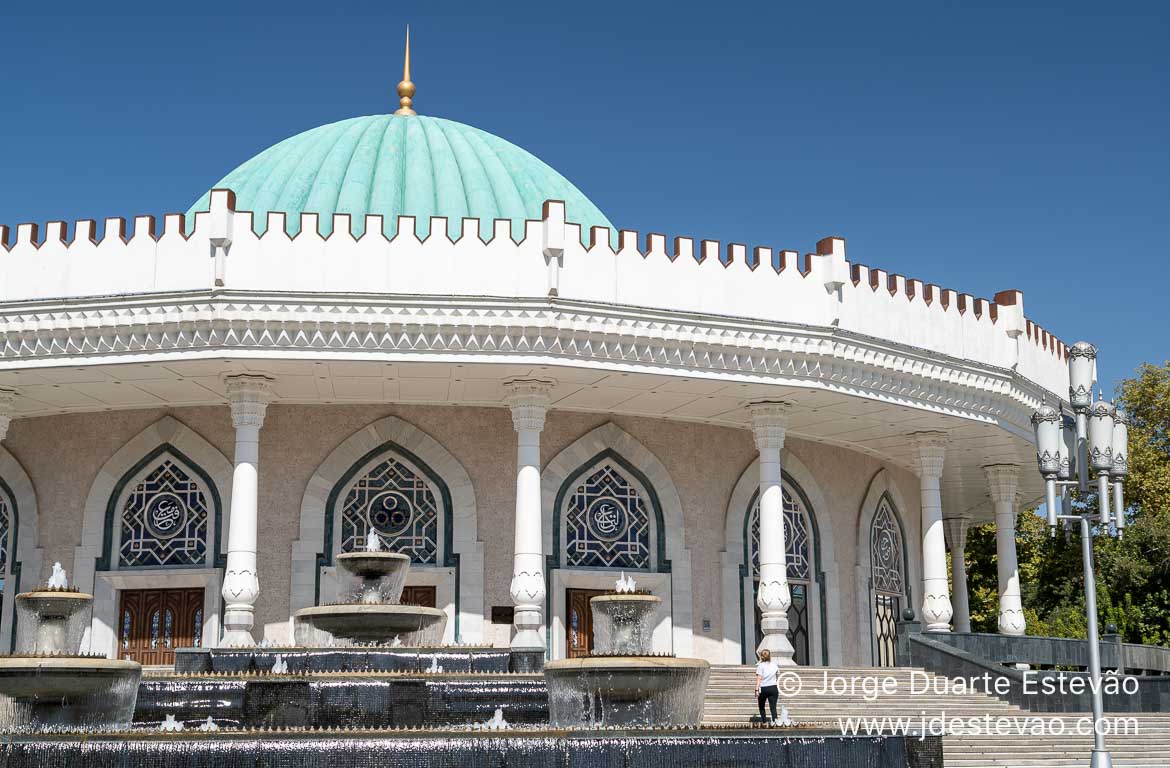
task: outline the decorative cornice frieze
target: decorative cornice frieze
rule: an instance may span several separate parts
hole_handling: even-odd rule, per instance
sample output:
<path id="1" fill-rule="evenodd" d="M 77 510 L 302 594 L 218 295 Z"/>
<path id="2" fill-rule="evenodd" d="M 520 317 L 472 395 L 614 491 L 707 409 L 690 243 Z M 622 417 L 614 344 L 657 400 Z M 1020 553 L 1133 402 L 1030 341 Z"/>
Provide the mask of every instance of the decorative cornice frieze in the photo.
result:
<path id="1" fill-rule="evenodd" d="M 244 427 L 253 427 L 258 429 L 263 426 L 267 405 L 271 399 L 272 389 L 275 379 L 267 375 L 250 373 L 229 375 L 224 378 L 231 410 L 233 426 L 237 428 Z"/>
<path id="2" fill-rule="evenodd" d="M 791 404 L 783 401 L 756 401 L 748 404 L 753 432 L 758 450 L 762 452 L 769 450 L 782 450 L 783 448 L 791 410 Z"/>
<path id="3" fill-rule="evenodd" d="M 547 379 L 528 379 L 516 378 L 504 382 L 504 386 L 507 391 L 506 401 L 511 410 L 514 428 L 518 432 L 527 430 L 539 432 L 543 430 L 549 402 L 549 395 L 556 381 Z"/>
<path id="4" fill-rule="evenodd" d="M 1014 506 L 1017 498 L 1020 469 L 1017 465 L 1009 464 L 996 464 L 983 467 L 989 484 L 989 496 L 994 504 L 1009 504 Z"/>
<path id="5" fill-rule="evenodd" d="M 62 358 L 99 362 L 143 354 L 181 353 L 190 350 L 282 350 L 345 354 L 470 354 L 501 357 L 538 356 L 545 359 L 731 375 L 769 382 L 793 382 L 848 394 L 900 402 L 969 418 L 994 419 L 1014 427 L 1020 436 L 1030 435 L 1029 417 L 1046 392 L 1009 370 L 943 356 L 838 329 L 768 323 L 556 300 L 489 299 L 444 301 L 433 297 L 398 297 L 382 300 L 371 297 L 211 294 L 186 294 L 64 304 L 44 302 L 15 305 L 0 315 L 0 367 L 26 367 L 29 361 Z"/>
<path id="6" fill-rule="evenodd" d="M 941 477 L 945 460 L 947 441 L 947 433 L 937 431 L 925 431 L 913 433 L 908 436 L 912 441 L 917 451 L 916 458 L 918 472 L 921 477 L 937 479 Z"/>

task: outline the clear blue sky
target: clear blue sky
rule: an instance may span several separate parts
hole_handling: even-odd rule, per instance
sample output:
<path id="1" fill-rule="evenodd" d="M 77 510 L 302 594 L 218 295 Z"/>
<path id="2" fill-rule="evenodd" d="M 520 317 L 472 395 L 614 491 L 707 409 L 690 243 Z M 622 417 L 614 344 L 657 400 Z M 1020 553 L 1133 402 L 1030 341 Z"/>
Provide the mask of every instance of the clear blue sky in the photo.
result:
<path id="1" fill-rule="evenodd" d="M 851 259 L 989 298 L 1006 287 L 1024 290 L 1027 315 L 1070 343 L 1084 337 L 1101 347 L 1100 370 L 1107 389 L 1141 362 L 1170 359 L 1167 287 L 1170 282 L 1170 2 L 1119 2 L 725 3 L 631 2 L 545 3 L 319 2 L 147 3 L 10 4 L 0 53 L 0 223 L 182 211 L 233 166 L 288 135 L 345 117 L 393 110 L 404 24 L 411 22 L 418 111 L 470 123 L 525 147 L 573 180 L 619 227 L 810 251 L 821 236 L 844 235 Z"/>

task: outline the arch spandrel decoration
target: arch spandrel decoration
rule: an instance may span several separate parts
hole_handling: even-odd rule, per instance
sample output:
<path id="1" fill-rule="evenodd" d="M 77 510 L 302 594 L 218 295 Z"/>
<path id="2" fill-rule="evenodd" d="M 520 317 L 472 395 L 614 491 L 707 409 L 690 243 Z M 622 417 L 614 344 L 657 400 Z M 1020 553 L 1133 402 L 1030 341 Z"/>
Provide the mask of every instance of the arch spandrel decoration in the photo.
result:
<path id="1" fill-rule="evenodd" d="M 307 483 L 301 503 L 299 533 L 292 549 L 290 612 L 333 599 L 338 583 L 333 567 L 337 553 L 363 547 L 370 525 L 386 527 L 379 537 L 392 548 L 399 532 L 407 533 L 414 555 L 423 554 L 430 562 L 414 564 L 408 577 L 408 584 L 435 586 L 437 606 L 449 614 L 444 642 L 480 642 L 483 638 L 484 607 L 483 546 L 478 537 L 478 518 L 475 495 L 470 476 L 455 456 L 428 434 L 396 416 L 385 416 L 354 432 L 328 454 Z M 425 526 L 421 535 L 409 526 L 403 527 L 407 517 L 404 500 L 435 509 L 433 536 Z M 342 524 L 347 500 L 351 502 L 350 512 L 357 514 L 352 528 L 345 531 Z M 398 463 L 393 472 L 379 472 L 379 466 L 390 460 Z M 365 488 L 350 496 L 365 478 L 370 478 Z M 384 501 L 377 500 L 381 493 L 400 494 L 400 498 L 383 497 Z"/>
<path id="2" fill-rule="evenodd" d="M 888 496 L 883 496 L 872 521 L 870 535 L 871 576 L 874 590 L 879 593 L 901 597 L 905 591 L 905 572 L 903 560 L 904 544 L 900 524 L 897 520 Z"/>
<path id="3" fill-rule="evenodd" d="M 784 529 L 786 549 L 785 558 L 789 580 L 808 581 L 812 576 L 812 571 L 809 548 L 810 542 L 806 511 L 803 504 L 799 500 L 800 496 L 796 494 L 786 484 L 782 487 L 783 495 Z M 749 511 L 751 527 L 750 546 L 751 570 L 753 577 L 759 574 L 759 546 L 760 542 L 759 521 L 759 504 L 757 495 L 753 500 Z"/>
<path id="4" fill-rule="evenodd" d="M 215 644 L 219 638 L 220 625 L 222 569 L 226 559 L 226 536 L 222 535 L 225 512 L 230 506 L 233 465 L 224 454 L 199 434 L 172 416 L 165 416 L 126 441 L 100 468 L 86 496 L 80 545 L 74 551 L 71 582 L 81 590 L 94 593 L 93 617 L 82 641 L 82 649 L 114 657 L 120 644 L 122 619 L 118 611 L 121 591 L 177 587 L 203 589 L 202 644 Z"/>
<path id="5" fill-rule="evenodd" d="M 809 663 L 836 664 L 843 654 L 841 643 L 841 619 L 832 512 L 815 475 L 790 448 L 782 452 L 782 490 L 790 584 L 804 584 L 803 595 L 793 594 L 794 604 L 799 596 L 807 608 Z M 722 626 L 725 663 L 744 664 L 754 657 L 755 642 L 753 636 L 755 603 L 753 585 L 758 567 L 758 500 L 760 481 L 759 461 L 757 457 L 747 465 L 737 481 L 728 501 L 724 525 L 725 547 L 721 555 L 722 587 Z M 803 539 L 793 517 L 794 509 L 802 510 Z M 801 550 L 807 553 L 800 561 Z M 807 561 L 807 573 L 802 564 Z"/>
<path id="6" fill-rule="evenodd" d="M 649 570 L 652 565 L 651 545 L 652 533 L 648 505 L 641 492 L 612 459 L 607 459 L 591 471 L 566 497 L 562 514 L 566 531 L 564 564 L 568 567 L 620 568 L 634 570 Z"/>
<path id="7" fill-rule="evenodd" d="M 565 652 L 566 589 L 571 588 L 608 589 L 622 567 L 574 566 L 565 565 L 566 535 L 563 512 L 571 493 L 607 463 L 616 468 L 623 479 L 638 491 L 648 519 L 650 567 L 642 569 L 638 584 L 664 599 L 663 613 L 669 611 L 669 621 L 664 620 L 656 631 L 656 647 L 684 656 L 691 653 L 695 632 L 691 583 L 691 555 L 686 546 L 685 524 L 680 496 L 670 473 L 654 453 L 611 421 L 584 434 L 556 454 L 541 471 L 542 530 L 546 555 L 545 573 L 547 600 L 545 608 L 546 638 L 553 658 L 561 658 Z"/>
<path id="8" fill-rule="evenodd" d="M 10 558 L 12 525 L 11 503 L 5 494 L 0 493 L 0 579 L 5 578 L 8 572 L 8 566 Z"/>
<path id="9" fill-rule="evenodd" d="M 208 472 L 175 445 L 162 442 L 122 474 L 110 491 L 105 510 L 101 552 L 94 569 L 99 572 L 133 568 L 224 567 L 227 554 L 221 551 L 221 528 L 224 506 L 216 483 Z"/>
<path id="10" fill-rule="evenodd" d="M 0 648 L 14 649 L 17 630 L 14 611 L 15 595 L 31 582 L 35 584 L 40 577 L 42 551 L 38 544 L 38 511 L 36 498 L 32 483 L 24 469 L 6 448 L 0 446 L 0 499 L 4 503 L 7 528 L 3 535 L 3 562 L 0 569 L 2 605 L 0 605 Z"/>
<path id="11" fill-rule="evenodd" d="M 129 491 L 122 506 L 118 558 L 118 567 L 163 567 L 203 565 L 207 562 L 210 503 L 200 484 L 172 455 L 162 455 L 153 469 Z"/>
<path id="12" fill-rule="evenodd" d="M 896 645 L 897 625 L 902 609 L 906 607 L 904 595 L 906 588 L 905 566 L 906 560 L 905 541 L 897 511 L 887 493 L 883 494 L 878 502 L 870 527 L 870 607 L 873 632 L 874 661 L 877 666 L 890 667 L 896 665 Z"/>
<path id="13" fill-rule="evenodd" d="M 380 457 L 377 463 L 360 476 L 338 501 L 341 524 L 339 551 L 346 552 L 364 549 L 372 529 L 388 550 L 411 556 L 412 564 L 433 565 L 439 563 L 440 512 L 448 519 L 451 513 L 448 495 L 432 483 L 422 471 L 418 471 L 401 455 L 388 448 L 389 453 Z"/>

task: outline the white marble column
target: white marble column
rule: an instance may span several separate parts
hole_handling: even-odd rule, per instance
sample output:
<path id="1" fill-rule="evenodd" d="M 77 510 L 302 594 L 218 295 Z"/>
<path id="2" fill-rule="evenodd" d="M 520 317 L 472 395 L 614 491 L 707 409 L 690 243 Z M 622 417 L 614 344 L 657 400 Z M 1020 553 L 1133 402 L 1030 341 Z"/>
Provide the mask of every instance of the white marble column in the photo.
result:
<path id="1" fill-rule="evenodd" d="M 15 399 L 18 393 L 15 389 L 0 387 L 0 443 L 6 438 L 7 432 L 13 415 Z"/>
<path id="2" fill-rule="evenodd" d="M 989 485 L 989 493 L 994 507 L 996 530 L 998 585 L 1000 594 L 998 627 L 1001 634 L 1010 635 L 1024 635 L 1026 627 L 1022 606 L 1015 537 L 1016 514 L 1015 503 L 1018 486 L 1019 467 L 1012 465 L 1000 464 L 984 467 Z"/>
<path id="3" fill-rule="evenodd" d="M 514 526 L 514 563 L 510 592 L 515 607 L 514 618 L 515 633 L 510 646 L 518 650 L 542 650 L 545 646 L 539 632 L 543 624 L 543 613 L 546 594 L 545 582 L 541 498 L 540 455 L 540 437 L 545 421 L 553 381 L 534 379 L 516 379 L 506 382 L 507 402 L 511 409 L 514 427 L 517 433 L 517 466 Z"/>
<path id="4" fill-rule="evenodd" d="M 922 621 L 927 632 L 949 632 L 952 612 L 947 573 L 945 535 L 943 526 L 940 481 L 945 458 L 946 434 L 941 432 L 921 432 L 910 435 L 914 442 L 920 479 L 923 587 Z"/>
<path id="5" fill-rule="evenodd" d="M 965 517 L 950 517 L 943 520 L 947 547 L 951 557 L 951 585 L 954 632 L 970 633 L 971 629 L 965 556 L 965 543 L 969 520 Z"/>
<path id="6" fill-rule="evenodd" d="M 258 485 L 259 437 L 274 379 L 262 374 L 239 374 L 225 377 L 235 435 L 234 469 L 227 542 L 228 551 L 222 594 L 225 601 L 223 646 L 253 646 L 254 605 L 259 591 L 257 569 Z"/>
<path id="7" fill-rule="evenodd" d="M 794 649 L 787 637 L 788 625 L 787 611 L 792 601 L 787 577 L 786 546 L 783 513 L 782 472 L 780 454 L 784 443 L 790 407 L 787 403 L 765 401 L 750 403 L 751 423 L 759 455 L 760 480 L 759 499 L 759 585 L 757 603 L 762 613 L 761 626 L 763 637 L 757 650 L 769 649 L 772 660 L 780 665 L 794 665 L 793 657 Z"/>

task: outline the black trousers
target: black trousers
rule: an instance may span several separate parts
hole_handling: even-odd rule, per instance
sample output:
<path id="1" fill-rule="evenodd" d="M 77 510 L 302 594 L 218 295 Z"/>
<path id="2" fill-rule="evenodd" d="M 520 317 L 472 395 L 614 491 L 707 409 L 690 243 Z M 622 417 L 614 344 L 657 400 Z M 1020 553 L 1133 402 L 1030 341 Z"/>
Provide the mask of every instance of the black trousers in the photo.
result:
<path id="1" fill-rule="evenodd" d="M 759 711 L 761 719 L 765 719 L 765 701 L 770 706 L 771 718 L 774 721 L 777 717 L 778 688 L 774 686 L 769 686 L 761 687 L 757 696 Z"/>

